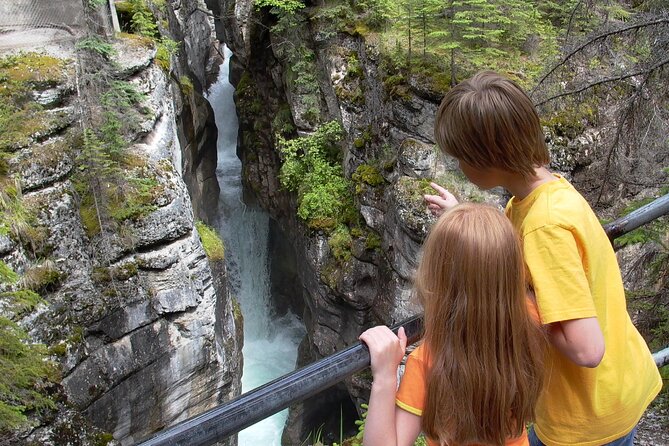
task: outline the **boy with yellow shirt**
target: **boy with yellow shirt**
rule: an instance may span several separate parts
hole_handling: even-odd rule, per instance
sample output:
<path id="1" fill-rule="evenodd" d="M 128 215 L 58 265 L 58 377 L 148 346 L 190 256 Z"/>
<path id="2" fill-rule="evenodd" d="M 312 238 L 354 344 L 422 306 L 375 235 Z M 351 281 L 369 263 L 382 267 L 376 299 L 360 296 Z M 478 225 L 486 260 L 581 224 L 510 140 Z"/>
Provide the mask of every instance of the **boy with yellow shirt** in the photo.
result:
<path id="1" fill-rule="evenodd" d="M 529 435 L 531 445 L 632 445 L 637 423 L 648 405 L 661 389 L 662 381 L 647 345 L 632 323 L 627 312 L 623 284 L 614 251 L 596 216 L 584 198 L 561 176 L 550 173 L 546 168 L 549 158 L 538 116 L 530 99 L 515 83 L 493 72 L 482 72 L 454 87 L 443 99 L 435 120 L 435 138 L 441 150 L 457 159 L 464 174 L 475 184 L 484 190 L 501 185 L 513 195 L 506 208 L 506 214 L 521 236 L 531 285 L 534 291 L 541 320 L 547 331 L 551 345 L 546 363 L 547 371 L 544 388 L 536 408 L 536 421 Z M 429 210 L 438 215 L 458 201 L 445 189 L 433 183 L 438 195 L 425 195 Z"/>

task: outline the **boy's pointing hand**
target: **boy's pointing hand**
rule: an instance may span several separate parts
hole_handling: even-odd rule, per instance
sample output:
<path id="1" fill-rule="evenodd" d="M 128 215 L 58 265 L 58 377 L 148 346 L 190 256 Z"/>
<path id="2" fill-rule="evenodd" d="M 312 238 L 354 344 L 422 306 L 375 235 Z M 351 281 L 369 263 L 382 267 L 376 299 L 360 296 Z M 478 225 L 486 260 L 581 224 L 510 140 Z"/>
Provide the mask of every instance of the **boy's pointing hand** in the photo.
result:
<path id="1" fill-rule="evenodd" d="M 458 204 L 458 200 L 446 189 L 435 183 L 430 183 L 430 185 L 437 193 L 437 195 L 431 195 L 427 194 L 423 196 L 427 203 L 427 207 L 434 216 L 440 216 L 445 211 Z"/>

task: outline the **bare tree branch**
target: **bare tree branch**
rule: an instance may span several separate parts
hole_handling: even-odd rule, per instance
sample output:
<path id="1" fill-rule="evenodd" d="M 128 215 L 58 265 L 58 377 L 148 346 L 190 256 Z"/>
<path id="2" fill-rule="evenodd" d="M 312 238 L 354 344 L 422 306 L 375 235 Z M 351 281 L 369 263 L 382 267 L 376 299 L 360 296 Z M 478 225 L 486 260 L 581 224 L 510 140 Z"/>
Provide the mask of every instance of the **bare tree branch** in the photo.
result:
<path id="1" fill-rule="evenodd" d="M 608 174 L 613 156 L 620 141 L 626 122 L 633 114 L 637 102 L 643 91 L 644 87 L 648 81 L 654 69 L 652 68 L 647 71 L 642 83 L 636 90 L 636 92 L 621 115 L 614 139 L 608 153 L 606 162 L 602 176 L 602 183 L 597 198 L 595 202 L 595 206 L 599 204 L 605 188 L 607 181 Z"/>
<path id="2" fill-rule="evenodd" d="M 601 33 L 591 38 L 587 41 L 572 50 L 562 58 L 563 59 L 541 77 L 530 93 L 531 98 L 535 92 L 542 83 L 560 67 L 566 63 L 569 59 L 589 45 L 613 35 L 619 34 L 646 27 L 669 23 L 669 17 L 663 17 L 658 19 L 647 22 L 643 22 L 625 27 L 612 30 Z"/>
<path id="3" fill-rule="evenodd" d="M 567 40 L 571 31 L 573 20 L 578 9 L 582 2 L 582 0 L 579 0 L 573 9 L 569 20 L 568 25 L 565 36 L 565 41 Z"/>
<path id="4" fill-rule="evenodd" d="M 594 87 L 600 85 L 611 82 L 624 80 L 634 76 L 645 75 L 649 75 L 654 71 L 669 63 L 669 57 L 646 69 L 630 73 L 620 74 L 622 75 L 602 79 L 588 84 L 577 89 L 567 91 L 550 97 L 535 104 L 535 106 L 539 106 L 556 99 L 563 97 L 577 94 Z"/>

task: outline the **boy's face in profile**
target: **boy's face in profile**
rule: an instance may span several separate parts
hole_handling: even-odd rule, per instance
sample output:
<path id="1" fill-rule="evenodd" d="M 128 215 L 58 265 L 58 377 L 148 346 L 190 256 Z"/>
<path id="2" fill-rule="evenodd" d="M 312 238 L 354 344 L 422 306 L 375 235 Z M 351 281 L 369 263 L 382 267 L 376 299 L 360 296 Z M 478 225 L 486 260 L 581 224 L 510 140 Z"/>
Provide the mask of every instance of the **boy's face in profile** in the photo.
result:
<path id="1" fill-rule="evenodd" d="M 481 189 L 486 190 L 499 186 L 500 184 L 496 170 L 492 168 L 481 168 L 475 167 L 462 160 L 458 160 L 460 169 L 469 180 L 471 182 Z"/>

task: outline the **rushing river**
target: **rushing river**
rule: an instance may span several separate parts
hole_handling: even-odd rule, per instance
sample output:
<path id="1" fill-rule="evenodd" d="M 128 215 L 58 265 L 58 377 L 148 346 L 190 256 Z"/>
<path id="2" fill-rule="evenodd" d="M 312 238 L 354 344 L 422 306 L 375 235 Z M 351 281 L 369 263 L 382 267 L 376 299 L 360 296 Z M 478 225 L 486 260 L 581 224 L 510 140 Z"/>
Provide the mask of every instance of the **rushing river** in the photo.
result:
<path id="1" fill-rule="evenodd" d="M 272 319 L 268 262 L 269 216 L 260 207 L 243 202 L 241 171 L 241 163 L 236 154 L 238 125 L 236 110 L 233 98 L 234 88 L 229 82 L 229 70 L 230 50 L 224 46 L 225 60 L 221 67 L 217 82 L 211 87 L 207 97 L 214 111 L 218 132 L 218 160 L 216 173 L 220 189 L 219 204 L 216 228 L 224 241 L 229 285 L 234 296 L 239 300 L 244 318 L 244 334 L 242 391 L 246 392 L 294 369 L 298 344 L 304 334 L 303 326 L 297 318 L 290 314 L 279 319 Z M 283 411 L 246 429 L 239 434 L 239 446 L 280 446 L 280 438 L 288 411 Z"/>

